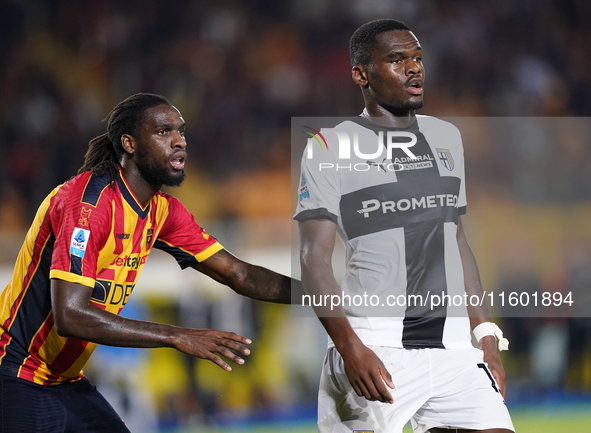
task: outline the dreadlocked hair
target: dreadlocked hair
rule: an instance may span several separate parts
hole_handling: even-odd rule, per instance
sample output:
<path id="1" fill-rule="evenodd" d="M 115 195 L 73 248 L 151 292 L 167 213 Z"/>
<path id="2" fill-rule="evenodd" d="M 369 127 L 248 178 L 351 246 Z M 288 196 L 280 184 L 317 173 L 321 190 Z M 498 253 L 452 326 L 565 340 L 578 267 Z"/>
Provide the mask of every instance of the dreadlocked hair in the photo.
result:
<path id="1" fill-rule="evenodd" d="M 85 155 L 84 165 L 78 170 L 78 174 L 91 170 L 96 176 L 101 176 L 108 171 L 112 182 L 117 178 L 120 162 L 125 152 L 121 142 L 122 135 L 128 134 L 136 138 L 141 124 L 144 120 L 144 116 L 147 109 L 160 105 L 171 105 L 169 101 L 162 96 L 148 93 L 140 93 L 131 96 L 119 103 L 106 117 L 103 121 L 107 122 L 107 132 L 89 141 L 89 148 Z"/>

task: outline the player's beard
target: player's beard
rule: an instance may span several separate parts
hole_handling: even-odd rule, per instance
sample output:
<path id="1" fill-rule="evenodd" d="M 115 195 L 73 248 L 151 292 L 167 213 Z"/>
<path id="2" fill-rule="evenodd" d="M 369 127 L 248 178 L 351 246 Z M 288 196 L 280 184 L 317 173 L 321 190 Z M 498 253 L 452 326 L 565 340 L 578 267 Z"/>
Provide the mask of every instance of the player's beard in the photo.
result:
<path id="1" fill-rule="evenodd" d="M 409 110 L 412 110 L 417 111 L 423 108 L 424 104 L 424 102 L 422 98 L 420 101 L 414 102 L 409 102 L 407 103 L 405 108 Z"/>
<path id="2" fill-rule="evenodd" d="M 409 101 L 402 102 L 389 104 L 385 103 L 384 105 L 387 110 L 394 114 L 398 114 L 405 113 L 412 111 L 417 111 L 423 108 L 424 104 L 423 99 L 415 102 Z"/>
<path id="3" fill-rule="evenodd" d="M 171 172 L 166 163 L 165 164 L 161 164 L 151 158 L 149 152 L 145 152 L 137 150 L 135 156 L 136 160 L 135 162 L 138 169 L 143 178 L 151 185 L 155 185 L 159 186 L 164 185 L 173 187 L 174 186 L 180 186 L 184 180 L 186 176 L 184 169 Z"/>

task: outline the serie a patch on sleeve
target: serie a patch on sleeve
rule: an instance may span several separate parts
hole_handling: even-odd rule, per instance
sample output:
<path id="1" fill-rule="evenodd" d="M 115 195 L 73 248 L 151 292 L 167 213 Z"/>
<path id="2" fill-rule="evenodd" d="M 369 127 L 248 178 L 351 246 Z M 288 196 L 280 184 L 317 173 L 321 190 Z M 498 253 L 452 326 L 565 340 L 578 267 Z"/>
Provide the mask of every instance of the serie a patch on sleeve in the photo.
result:
<path id="1" fill-rule="evenodd" d="M 299 191 L 299 199 L 300 203 L 301 201 L 310 197 L 310 193 L 308 188 L 306 179 L 303 173 L 301 176 L 301 181 Z"/>
<path id="2" fill-rule="evenodd" d="M 76 256 L 82 258 L 84 257 L 90 234 L 89 230 L 78 228 L 74 228 L 71 239 L 70 248 L 70 255 Z"/>

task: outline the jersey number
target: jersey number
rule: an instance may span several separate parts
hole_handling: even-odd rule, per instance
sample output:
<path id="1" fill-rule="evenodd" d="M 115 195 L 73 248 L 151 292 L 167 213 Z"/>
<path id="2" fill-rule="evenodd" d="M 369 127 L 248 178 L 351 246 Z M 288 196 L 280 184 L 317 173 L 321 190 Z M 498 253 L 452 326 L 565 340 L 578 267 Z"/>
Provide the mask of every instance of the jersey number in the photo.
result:
<path id="1" fill-rule="evenodd" d="M 492 374 L 484 363 L 481 363 L 477 364 L 478 367 L 483 369 L 487 375 L 490 380 L 491 380 L 491 384 L 493 388 L 496 392 L 500 393 L 495 380 Z"/>

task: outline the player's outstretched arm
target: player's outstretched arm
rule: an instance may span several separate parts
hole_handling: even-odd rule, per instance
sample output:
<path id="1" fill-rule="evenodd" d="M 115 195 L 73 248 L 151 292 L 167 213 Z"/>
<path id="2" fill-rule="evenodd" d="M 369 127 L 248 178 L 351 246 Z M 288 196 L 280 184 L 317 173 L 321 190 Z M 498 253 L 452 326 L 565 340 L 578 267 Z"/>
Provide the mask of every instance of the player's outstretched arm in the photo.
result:
<path id="1" fill-rule="evenodd" d="M 303 291 L 300 281 L 295 280 L 262 267 L 250 264 L 239 259 L 226 250 L 222 249 L 204 261 L 196 264 L 193 268 L 207 275 L 220 283 L 228 286 L 239 294 L 258 300 L 287 304 L 292 303 L 292 298 L 296 304 L 301 302 Z"/>
<path id="2" fill-rule="evenodd" d="M 468 297 L 475 295 L 482 299 L 483 290 L 475 257 L 467 241 L 462 225 L 461 218 L 458 222 L 457 240 L 464 273 L 465 287 Z M 494 336 L 485 336 L 479 342 L 480 349 L 484 351 L 484 360 L 488 365 L 504 398 L 506 394 L 506 374 L 504 370 L 498 349 L 496 340 Z M 467 308 L 470 319 L 470 324 L 472 329 L 482 323 L 490 321 L 487 305 L 478 306 L 480 305 L 472 306 L 470 302 Z"/>
<path id="3" fill-rule="evenodd" d="M 391 376 L 378 356 L 370 349 L 364 345 L 354 331 L 340 306 L 329 310 L 327 306 L 315 307 L 315 312 L 343 358 L 346 375 L 351 385 L 358 396 L 362 396 L 369 400 L 392 403 L 393 399 L 386 386 L 394 388 Z M 336 236 L 336 225 L 333 221 L 325 219 L 311 220 L 299 222 L 301 252 L 300 257 L 302 272 L 302 282 L 307 294 L 319 296 L 324 299 L 324 295 L 340 294 L 338 285 L 334 277 L 332 266 L 332 257 Z"/>
<path id="4" fill-rule="evenodd" d="M 57 333 L 64 337 L 71 337 L 100 344 L 113 346 L 145 348 L 172 347 L 187 354 L 212 361 L 225 370 L 230 371 L 231 367 L 218 355 L 221 355 L 238 364 L 244 364 L 244 359 L 229 350 L 233 350 L 243 355 L 249 355 L 250 350 L 242 344 L 250 344 L 251 340 L 238 334 L 211 329 L 198 329 L 184 328 L 151 322 L 128 319 L 103 310 L 90 302 L 92 288 L 86 286 L 57 279 L 51 279 L 51 299 L 54 319 Z"/>

